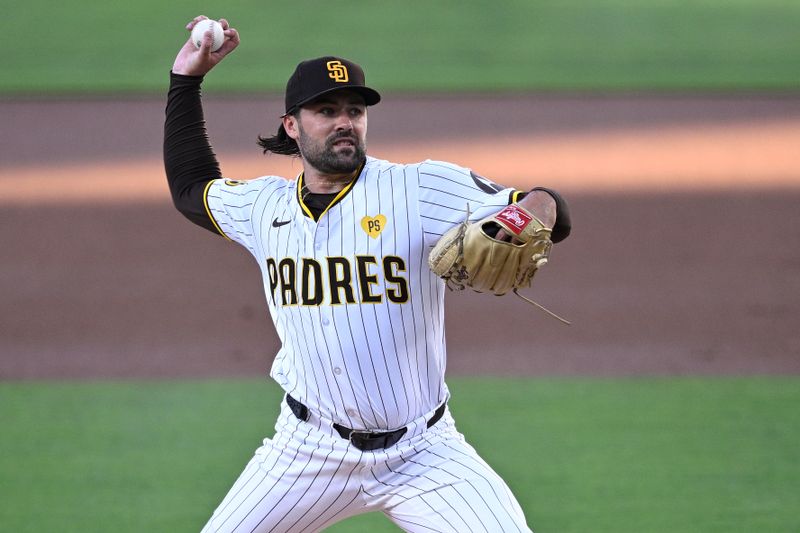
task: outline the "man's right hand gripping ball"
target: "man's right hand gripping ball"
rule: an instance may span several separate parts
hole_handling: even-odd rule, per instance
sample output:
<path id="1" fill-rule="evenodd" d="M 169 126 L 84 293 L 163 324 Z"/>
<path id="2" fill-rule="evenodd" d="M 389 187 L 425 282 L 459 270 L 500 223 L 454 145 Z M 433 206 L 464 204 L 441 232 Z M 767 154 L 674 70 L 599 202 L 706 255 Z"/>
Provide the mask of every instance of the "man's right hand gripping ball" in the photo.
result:
<path id="1" fill-rule="evenodd" d="M 536 271 L 547 262 L 552 245 L 550 229 L 531 213 L 517 204 L 511 204 L 494 215 L 473 223 L 465 222 L 449 231 L 437 242 L 429 256 L 429 265 L 432 271 L 447 281 L 449 286 L 460 288 L 469 287 L 478 292 L 490 292 L 496 295 L 502 295 L 512 290 L 529 287 Z M 499 229 L 512 237 L 511 242 L 495 238 Z"/>

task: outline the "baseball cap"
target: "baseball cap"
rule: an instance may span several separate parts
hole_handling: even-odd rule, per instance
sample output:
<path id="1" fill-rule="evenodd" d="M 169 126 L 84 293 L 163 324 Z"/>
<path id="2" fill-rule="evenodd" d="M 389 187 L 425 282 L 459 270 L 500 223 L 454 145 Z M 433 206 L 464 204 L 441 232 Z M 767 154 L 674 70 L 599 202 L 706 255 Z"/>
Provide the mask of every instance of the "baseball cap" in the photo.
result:
<path id="1" fill-rule="evenodd" d="M 358 93 L 364 98 L 366 105 L 370 106 L 378 103 L 381 98 L 379 93 L 373 89 L 366 86 L 363 69 L 358 65 L 348 60 L 333 56 L 326 56 L 304 61 L 298 64 L 294 72 L 287 82 L 285 97 L 285 113 L 288 114 L 298 107 L 324 94 L 343 89 L 348 89 Z"/>

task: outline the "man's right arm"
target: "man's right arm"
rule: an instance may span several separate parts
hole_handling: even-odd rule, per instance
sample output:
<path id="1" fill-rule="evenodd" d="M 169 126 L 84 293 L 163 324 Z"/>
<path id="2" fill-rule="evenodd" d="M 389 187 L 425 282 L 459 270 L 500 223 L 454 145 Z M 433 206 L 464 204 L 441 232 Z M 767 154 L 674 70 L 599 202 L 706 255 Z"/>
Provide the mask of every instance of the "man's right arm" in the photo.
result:
<path id="1" fill-rule="evenodd" d="M 171 73 L 165 120 L 163 154 L 166 174 L 173 202 L 176 208 L 191 221 L 215 233 L 217 229 L 206 208 L 205 191 L 209 182 L 222 176 L 207 135 L 201 102 L 200 87 L 202 76 L 187 76 Z"/>
<path id="2" fill-rule="evenodd" d="M 221 18 L 225 39 L 222 46 L 217 52 L 211 52 L 211 33 L 207 33 L 199 49 L 188 39 L 176 57 L 170 77 L 170 85 L 166 109 L 163 150 L 165 169 L 173 201 L 177 209 L 193 222 L 213 232 L 220 233 L 207 207 L 206 200 L 206 188 L 210 182 L 221 177 L 220 169 L 207 136 L 201 100 L 200 87 L 204 76 L 229 53 L 235 49 L 239 42 L 238 31 L 229 27 L 228 22 Z M 199 16 L 188 23 L 186 28 L 189 32 L 205 16 Z"/>

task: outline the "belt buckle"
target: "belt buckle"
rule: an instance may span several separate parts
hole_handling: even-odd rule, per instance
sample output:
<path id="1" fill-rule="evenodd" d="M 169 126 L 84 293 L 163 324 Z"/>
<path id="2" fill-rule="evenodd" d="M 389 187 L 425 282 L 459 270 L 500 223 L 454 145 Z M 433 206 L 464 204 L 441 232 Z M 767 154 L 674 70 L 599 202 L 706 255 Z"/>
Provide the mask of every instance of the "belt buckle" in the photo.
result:
<path id="1" fill-rule="evenodd" d="M 363 450 L 369 447 L 370 443 L 371 442 L 385 435 L 386 434 L 365 431 L 351 430 L 348 436 L 348 441 L 356 447 Z"/>
<path id="2" fill-rule="evenodd" d="M 384 449 L 394 445 L 408 432 L 406 427 L 394 431 L 386 432 L 379 432 L 351 431 L 348 437 L 349 442 L 355 447 L 363 451 L 373 451 L 379 449 Z"/>
<path id="3" fill-rule="evenodd" d="M 359 431 L 354 429 L 352 430 L 351 430 L 348 436 L 348 440 L 352 443 L 353 436 L 356 435 L 363 435 L 367 438 L 370 438 L 368 437 L 374 434 L 371 432 Z"/>

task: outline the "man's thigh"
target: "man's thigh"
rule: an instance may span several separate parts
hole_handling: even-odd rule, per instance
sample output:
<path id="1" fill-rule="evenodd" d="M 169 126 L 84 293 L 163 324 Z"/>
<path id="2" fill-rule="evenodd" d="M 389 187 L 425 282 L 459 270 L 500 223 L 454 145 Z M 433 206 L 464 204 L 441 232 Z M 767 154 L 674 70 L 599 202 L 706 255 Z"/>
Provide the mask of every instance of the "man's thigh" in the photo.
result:
<path id="1" fill-rule="evenodd" d="M 273 440 L 267 439 L 248 464 L 203 529 L 203 533 L 219 532 L 318 531 L 330 524 L 357 513 L 365 506 L 359 490 L 358 465 L 351 453 L 347 453 L 340 447 L 331 445 L 331 439 L 327 439 L 308 424 L 295 421 L 293 428 L 284 428 Z"/>
<path id="2" fill-rule="evenodd" d="M 415 532 L 529 532 L 524 515 L 517 501 L 506 484 L 463 438 L 451 426 L 448 430 L 428 434 L 415 441 L 413 447 L 395 458 L 389 458 L 375 467 L 373 481 L 366 490 L 367 494 L 381 495 L 383 512 L 404 530 Z"/>

